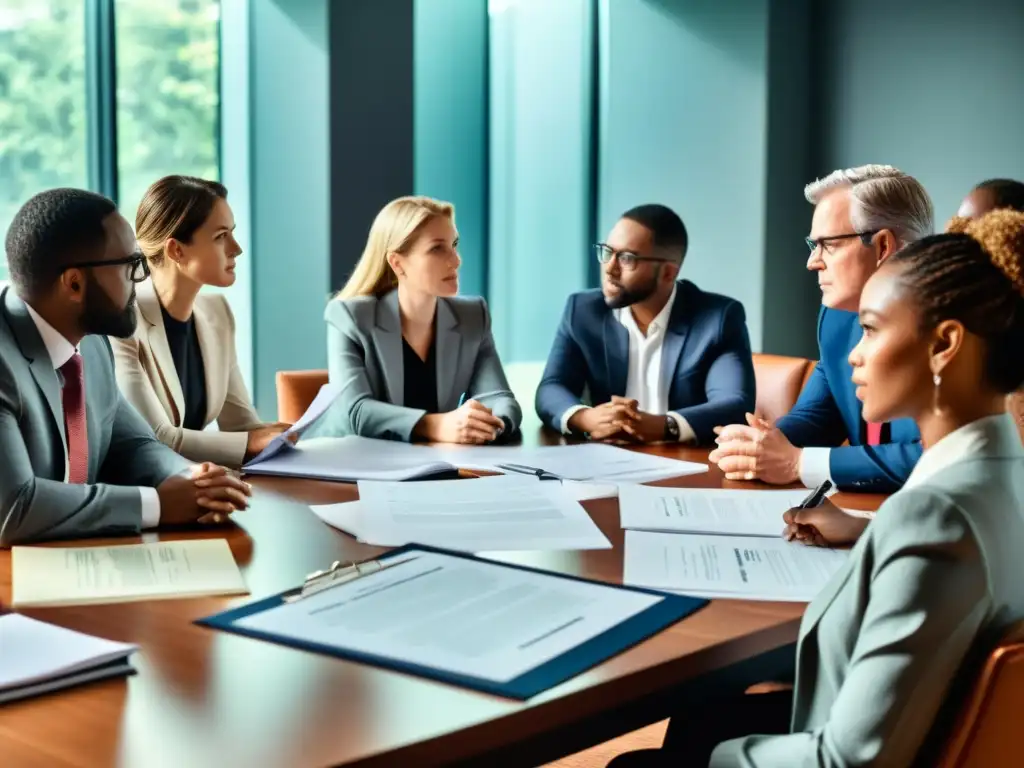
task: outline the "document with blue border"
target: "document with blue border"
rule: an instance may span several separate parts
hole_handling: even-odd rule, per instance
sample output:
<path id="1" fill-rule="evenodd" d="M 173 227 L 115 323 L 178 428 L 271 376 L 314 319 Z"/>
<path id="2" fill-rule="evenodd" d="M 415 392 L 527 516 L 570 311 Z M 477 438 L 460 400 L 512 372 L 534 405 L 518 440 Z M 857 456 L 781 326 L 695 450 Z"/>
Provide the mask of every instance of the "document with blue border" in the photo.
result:
<path id="1" fill-rule="evenodd" d="M 413 673 L 513 698 L 527 698 L 572 677 L 665 628 L 706 604 L 703 600 L 590 581 L 420 545 L 408 545 L 379 558 L 375 572 L 308 595 L 282 595 L 198 622 L 220 629 Z"/>

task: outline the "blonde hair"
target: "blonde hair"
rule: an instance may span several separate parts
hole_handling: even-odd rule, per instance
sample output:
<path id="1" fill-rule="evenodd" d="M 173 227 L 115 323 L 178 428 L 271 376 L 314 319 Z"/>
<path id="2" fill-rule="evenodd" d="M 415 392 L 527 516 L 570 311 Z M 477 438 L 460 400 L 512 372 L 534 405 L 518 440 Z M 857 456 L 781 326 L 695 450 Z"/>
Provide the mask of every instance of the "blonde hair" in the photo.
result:
<path id="1" fill-rule="evenodd" d="M 853 168 L 836 170 L 827 176 L 806 185 L 804 192 L 808 202 L 817 205 L 827 193 L 840 188 L 850 188 L 850 217 L 853 228 L 860 232 L 889 229 L 902 245 L 932 234 L 934 230 L 934 218 L 932 202 L 922 185 L 913 177 L 892 166 L 871 164 Z"/>
<path id="2" fill-rule="evenodd" d="M 405 253 L 414 242 L 425 225 L 438 217 L 446 217 L 454 224 L 454 208 L 452 204 L 423 196 L 406 196 L 391 201 L 376 215 L 370 230 L 365 248 L 350 278 L 335 298 L 340 300 L 361 296 L 381 296 L 393 289 L 397 284 L 397 277 L 388 261 L 390 253 Z"/>

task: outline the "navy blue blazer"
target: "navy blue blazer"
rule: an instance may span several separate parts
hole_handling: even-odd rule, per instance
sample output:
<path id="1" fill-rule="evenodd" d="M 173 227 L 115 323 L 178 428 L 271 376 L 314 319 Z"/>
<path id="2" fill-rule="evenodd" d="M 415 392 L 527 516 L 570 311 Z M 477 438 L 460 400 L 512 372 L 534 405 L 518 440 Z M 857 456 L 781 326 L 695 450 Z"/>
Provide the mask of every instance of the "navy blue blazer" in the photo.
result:
<path id="1" fill-rule="evenodd" d="M 744 422 L 744 414 L 755 409 L 755 382 L 749 338 L 742 304 L 731 298 L 701 291 L 692 282 L 680 280 L 669 320 L 662 352 L 662 384 L 667 388 L 669 409 L 682 415 L 702 444 L 714 442 L 713 427 Z M 600 290 L 592 290 L 570 295 L 535 398 L 536 411 L 544 423 L 559 431 L 565 411 L 581 402 L 585 389 L 592 404 L 608 402 L 613 395 L 625 396 L 628 372 L 629 334 L 608 307 Z"/>
<path id="2" fill-rule="evenodd" d="M 792 411 L 776 423 L 793 445 L 801 448 L 810 446 L 833 447 L 829 459 L 831 478 L 841 490 L 886 493 L 897 491 L 909 476 L 922 453 L 919 431 L 913 419 L 901 419 L 891 422 L 883 433 L 886 443 L 878 446 L 866 446 L 866 425 L 862 417 L 862 403 L 855 396 L 855 387 L 851 380 L 852 368 L 848 361 L 849 354 L 859 341 L 862 333 L 857 313 L 823 308 L 819 315 L 817 331 L 820 359 Z M 846 447 L 837 447 L 847 440 L 851 444 Z"/>

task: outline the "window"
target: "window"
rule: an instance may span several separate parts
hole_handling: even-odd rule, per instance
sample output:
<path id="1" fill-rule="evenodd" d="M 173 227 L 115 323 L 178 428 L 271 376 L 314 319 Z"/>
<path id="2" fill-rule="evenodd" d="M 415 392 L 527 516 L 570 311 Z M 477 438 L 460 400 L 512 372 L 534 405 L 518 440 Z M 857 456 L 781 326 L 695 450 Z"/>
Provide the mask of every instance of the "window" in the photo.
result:
<path id="1" fill-rule="evenodd" d="M 219 44 L 220 0 L 0 0 L 0 243 L 19 207 L 33 194 L 58 185 L 90 188 L 114 197 L 130 222 L 147 186 L 170 172 L 219 179 Z M 116 143 L 109 140 L 112 127 L 98 116 L 89 99 L 91 76 L 112 66 L 117 75 L 113 111 L 116 115 Z M 0 257 L 0 282 L 6 279 L 6 257 Z"/>
<path id="2" fill-rule="evenodd" d="M 116 102 L 119 203 L 125 216 L 131 221 L 147 187 L 162 176 L 173 173 L 219 179 L 219 2 L 215 0 L 115 0 L 115 21 L 117 98 Z"/>
<path id="3" fill-rule="evenodd" d="M 85 3 L 80 0 L 0 0 L 0 243 L 5 238 L 11 219 L 27 198 L 44 189 L 57 186 L 86 186 L 88 173 L 86 96 L 85 77 Z M 6 256 L 0 259 L 0 280 L 6 280 Z"/>

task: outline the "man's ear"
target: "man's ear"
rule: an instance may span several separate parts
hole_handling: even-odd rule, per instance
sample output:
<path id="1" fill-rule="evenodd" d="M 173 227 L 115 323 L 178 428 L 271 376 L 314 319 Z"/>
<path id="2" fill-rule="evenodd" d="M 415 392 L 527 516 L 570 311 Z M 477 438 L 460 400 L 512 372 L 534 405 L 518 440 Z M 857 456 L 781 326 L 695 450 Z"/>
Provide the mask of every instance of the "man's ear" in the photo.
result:
<path id="1" fill-rule="evenodd" d="M 84 302 L 85 288 L 85 276 L 84 272 L 78 269 L 68 269 L 61 273 L 59 282 L 64 292 L 72 302 L 79 303 Z"/>
<path id="2" fill-rule="evenodd" d="M 885 260 L 899 249 L 899 242 L 893 232 L 887 229 L 883 229 L 874 236 L 875 243 L 877 247 L 877 262 L 876 266 L 880 266 Z"/>

